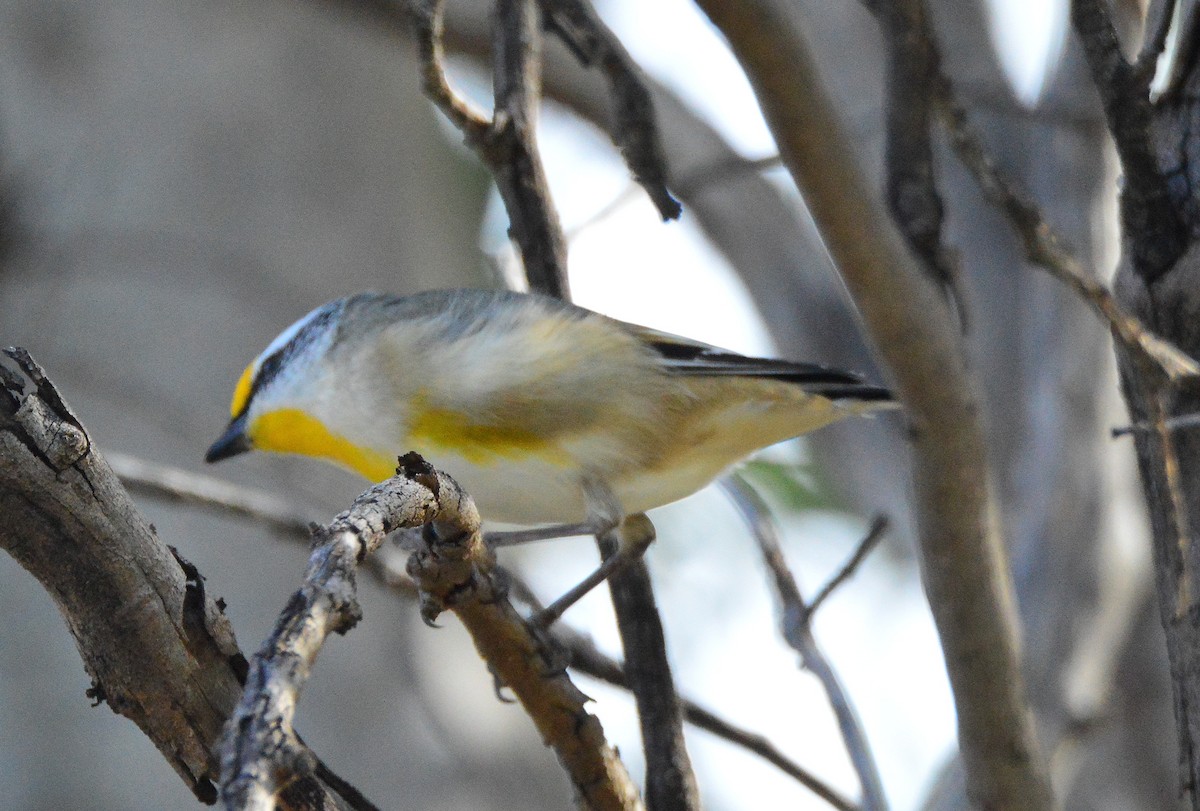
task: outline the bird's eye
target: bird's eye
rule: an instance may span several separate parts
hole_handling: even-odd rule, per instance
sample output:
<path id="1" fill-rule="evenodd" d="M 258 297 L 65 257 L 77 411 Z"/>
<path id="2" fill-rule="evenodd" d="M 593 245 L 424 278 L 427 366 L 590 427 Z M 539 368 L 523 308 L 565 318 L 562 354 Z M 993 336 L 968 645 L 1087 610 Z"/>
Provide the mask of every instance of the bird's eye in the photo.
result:
<path id="1" fill-rule="evenodd" d="M 236 418 L 242 415 L 248 408 L 250 403 L 259 390 L 276 375 L 283 364 L 283 350 L 274 353 L 261 363 L 255 372 L 253 363 L 246 369 L 236 388 L 231 406 L 231 416 Z"/>

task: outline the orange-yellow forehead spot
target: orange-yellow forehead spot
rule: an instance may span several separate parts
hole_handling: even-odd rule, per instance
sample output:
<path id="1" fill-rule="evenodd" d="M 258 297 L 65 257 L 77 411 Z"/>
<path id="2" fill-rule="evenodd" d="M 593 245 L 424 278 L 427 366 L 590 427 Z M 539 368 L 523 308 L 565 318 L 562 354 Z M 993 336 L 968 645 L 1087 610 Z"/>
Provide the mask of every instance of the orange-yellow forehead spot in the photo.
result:
<path id="1" fill-rule="evenodd" d="M 261 450 L 295 454 L 327 459 L 354 470 L 375 483 L 395 475 L 396 459 L 356 445 L 342 436 L 332 432 L 316 418 L 298 409 L 281 409 L 260 415 L 250 425 L 247 432 L 254 447 Z"/>
<path id="2" fill-rule="evenodd" d="M 231 416 L 236 417 L 244 410 L 251 391 L 253 381 L 255 364 L 252 363 L 246 367 L 236 385 L 234 391 L 230 409 L 231 411 Z"/>

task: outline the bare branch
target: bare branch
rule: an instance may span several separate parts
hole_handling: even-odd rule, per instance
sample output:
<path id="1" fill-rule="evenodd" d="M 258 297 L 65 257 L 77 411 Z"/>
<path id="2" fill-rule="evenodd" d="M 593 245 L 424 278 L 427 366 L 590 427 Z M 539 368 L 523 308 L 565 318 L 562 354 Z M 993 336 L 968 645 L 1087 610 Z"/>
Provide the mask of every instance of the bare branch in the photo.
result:
<path id="1" fill-rule="evenodd" d="M 115 472 L 125 485 L 153 497 L 201 507 L 263 523 L 295 540 L 310 541 L 310 523 L 300 518 L 298 510 L 289 512 L 284 502 L 271 494 L 230 484 L 220 479 L 191 473 L 178 468 L 158 465 L 124 454 L 109 453 L 108 457 Z M 740 728 L 689 700 L 681 697 L 684 719 L 695 726 L 759 756 L 793 778 L 841 811 L 857 811 L 857 807 L 803 767 L 788 758 L 763 736 Z M 558 622 L 549 629 L 554 642 L 569 653 L 572 666 L 580 672 L 625 689 L 629 687 L 622 664 L 603 655 L 585 635 Z M 382 548 L 363 562 L 380 585 L 407 599 L 416 599 L 418 590 L 407 574 L 394 569 L 383 560 Z M 505 572 L 514 597 L 537 613 L 543 606 L 521 579 Z"/>
<path id="2" fill-rule="evenodd" d="M 958 269 L 956 256 L 942 244 L 943 206 L 936 184 L 931 137 L 932 90 L 940 73 L 940 58 L 929 29 L 928 14 L 923 0 L 889 0 L 866 3 L 880 20 L 888 50 L 886 91 L 887 141 L 886 147 L 887 197 L 894 219 L 913 251 L 922 259 L 933 275 L 953 296 L 962 315 L 961 299 L 957 287 Z"/>
<path id="3" fill-rule="evenodd" d="M 1186 230 L 1154 153 L 1151 134 L 1152 112 L 1149 96 L 1149 77 L 1140 75 L 1124 58 L 1105 0 L 1071 0 L 1071 20 L 1083 46 L 1095 84 L 1100 94 L 1109 130 L 1112 134 L 1125 176 L 1120 198 L 1121 217 L 1134 269 L 1149 282 L 1156 280 L 1182 255 L 1187 245 Z"/>
<path id="4" fill-rule="evenodd" d="M 93 680 L 91 694 L 137 724 L 201 801 L 215 802 L 217 766 L 213 751 L 224 724 L 237 701 L 246 666 L 228 622 L 199 572 L 158 538 L 44 373 L 23 351 L 6 350 L 24 376 L 0 361 L 0 513 L 0 546 L 39 580 L 58 604 Z M 348 808 L 328 781 L 300 775 L 282 801 L 288 809 Z"/>
<path id="5" fill-rule="evenodd" d="M 540 93 L 541 41 L 537 20 L 540 12 L 532 0 L 498 0 L 493 36 L 493 76 L 496 104 L 491 130 L 479 151 L 495 177 L 509 214 L 511 230 L 521 250 L 530 288 L 569 300 L 566 270 L 566 244 L 536 152 L 534 126 Z M 640 720 L 647 763 L 647 800 L 655 809 L 687 811 L 698 806 L 697 792 L 684 742 L 680 709 L 665 651 L 663 632 L 645 562 L 638 558 L 610 578 L 610 587 Z M 607 43 L 602 28 L 580 4 L 569 2 L 556 6 L 562 13 L 555 19 L 560 33 L 587 34 L 596 38 L 595 46 L 581 45 L 620 61 L 609 35 Z M 649 111 L 644 106 L 633 113 L 630 126 L 644 134 Z M 606 538 L 596 538 L 603 557 L 607 555 Z M 613 64 L 608 70 L 620 73 L 628 66 Z M 657 163 L 642 167 L 642 171 L 658 172 Z M 644 516 L 628 519 L 649 526 Z M 625 102 L 636 105 L 627 88 Z M 642 146 L 653 146 L 654 138 Z"/>
<path id="6" fill-rule="evenodd" d="M 759 756 L 796 780 L 838 811 L 859 811 L 859 807 L 806 769 L 788 758 L 763 736 L 743 729 L 723 719 L 686 698 L 681 698 L 684 716 L 688 723 L 749 751 Z M 559 623 L 553 627 L 552 634 L 556 642 L 564 647 L 570 654 L 570 666 L 582 673 L 621 688 L 629 687 L 621 664 L 605 655 L 584 635 Z"/>
<path id="7" fill-rule="evenodd" d="M 856 712 L 836 673 L 817 644 L 811 630 L 811 621 L 816 605 L 811 606 L 805 602 L 785 560 L 776 527 L 770 517 L 769 510 L 755 490 L 739 477 L 729 476 L 721 480 L 722 486 L 733 498 L 759 545 L 764 561 L 771 572 L 781 605 L 781 630 L 789 645 L 800 654 L 802 667 L 810 671 L 819 681 L 834 712 L 842 738 L 860 783 L 864 811 L 886 811 L 888 806 L 875 760 Z M 868 534 L 867 541 L 882 534 L 882 527 L 877 520 L 878 531 Z M 848 576 L 849 566 L 834 580 L 840 582 Z M 860 547 L 860 551 L 868 545 L 865 541 Z"/>
<path id="8" fill-rule="evenodd" d="M 493 77 L 496 107 L 486 142 L 481 147 L 509 214 L 510 231 L 520 250 L 530 288 L 560 298 L 570 298 L 567 271 L 567 247 L 557 212 L 550 201 L 549 189 L 536 145 L 536 122 L 541 90 L 542 41 L 540 8 L 533 0 L 497 0 L 493 39 Z"/>
<path id="9" fill-rule="evenodd" d="M 754 159 L 748 159 L 735 155 L 716 161 L 692 170 L 675 182 L 675 186 L 685 198 L 694 196 L 702 190 L 747 173 L 755 173 L 781 166 L 781 158 L 777 154 Z M 595 225 L 605 220 L 635 199 L 638 187 L 631 183 L 587 218 L 570 229 L 567 233 L 568 242 Z"/>
<path id="10" fill-rule="evenodd" d="M 1154 74 L 1159 58 L 1163 55 L 1169 31 L 1178 7 L 1178 0 L 1151 0 L 1143 25 L 1143 42 L 1134 65 L 1134 72 L 1148 82 Z"/>
<path id="11" fill-rule="evenodd" d="M 587 0 L 540 0 L 549 28 L 562 39 L 583 65 L 600 67 L 608 83 L 616 114 L 612 137 L 636 180 L 648 194 L 664 220 L 678 219 L 683 210 L 667 188 L 667 170 L 651 99 L 638 67 L 620 42 L 598 17 Z"/>
<path id="12" fill-rule="evenodd" d="M 625 656 L 625 675 L 636 702 L 646 761 L 646 795 L 648 807 L 657 811 L 688 811 L 699 808 L 699 794 L 683 735 L 683 714 L 666 651 L 665 637 L 648 569 L 640 555 L 612 573 L 608 581 Z M 654 538 L 653 526 L 645 515 L 628 516 L 618 529 L 623 545 L 639 539 L 647 543 Z M 602 557 L 607 561 L 618 555 L 619 544 L 614 532 L 596 536 Z"/>
<path id="13" fill-rule="evenodd" d="M 808 605 L 806 622 L 811 623 L 811 619 L 827 599 L 833 592 L 850 578 L 882 538 L 888 529 L 888 520 L 883 516 L 877 516 L 872 522 L 867 534 L 859 544 L 854 553 L 844 566 L 822 587 Z"/>
<path id="14" fill-rule="evenodd" d="M 1200 374 L 1200 365 L 1168 341 L 1150 332 L 1118 303 L 1108 287 L 1086 272 L 1077 259 L 1065 248 L 1056 232 L 1045 220 L 1039 208 L 1002 173 L 988 154 L 978 132 L 971 124 L 965 111 L 957 101 L 949 81 L 943 76 L 936 86 L 939 116 L 961 161 L 974 176 L 984 196 L 1005 214 L 1021 242 L 1026 258 L 1077 293 L 1109 327 L 1117 338 L 1132 351 L 1143 355 L 1173 381 Z"/>
<path id="15" fill-rule="evenodd" d="M 548 187 L 536 144 L 537 109 L 540 95 L 541 45 L 540 12 L 533 0 L 498 0 L 493 33 L 493 76 L 495 108 L 490 120 L 454 94 L 445 76 L 443 38 L 444 0 L 420 0 L 413 4 L 413 19 L 427 95 L 464 134 L 465 143 L 474 150 L 493 175 L 510 219 L 510 232 L 519 249 L 530 285 L 535 290 L 561 298 L 568 296 L 566 244 L 556 210 L 549 203 Z"/>
<path id="16" fill-rule="evenodd" d="M 1200 427 L 1200 413 L 1192 413 L 1188 414 L 1178 415 L 1163 419 L 1156 423 L 1139 422 L 1124 426 L 1116 427 L 1111 430 L 1111 437 L 1116 438 L 1140 432 L 1160 432 L 1164 429 L 1175 431 Z"/>
<path id="17" fill-rule="evenodd" d="M 308 539 L 311 533 L 310 523 L 300 517 L 301 511 L 277 496 L 250 488 L 234 485 L 222 479 L 188 472 L 179 468 L 155 464 L 133 456 L 109 450 L 106 456 L 113 470 L 124 485 L 132 491 L 144 493 L 173 502 L 218 509 L 222 513 L 258 521 L 276 532 Z"/>
<path id="18" fill-rule="evenodd" d="M 895 383 L 911 427 L 915 505 L 926 588 L 941 640 L 958 712 L 959 735 L 972 801 L 984 807 L 1030 811 L 1049 809 L 1054 804 L 1043 760 L 1039 754 L 1018 657 L 1014 604 L 993 497 L 979 411 L 955 321 L 939 291 L 916 262 L 868 186 L 845 146 L 850 143 L 824 90 L 801 31 L 777 0 L 699 0 L 699 4 L 722 32 L 747 73 L 786 164 L 807 202 L 830 252 Z"/>
<path id="19" fill-rule="evenodd" d="M 467 143 L 477 143 L 484 139 L 490 123 L 484 114 L 468 101 L 457 94 L 450 85 L 445 71 L 443 39 L 444 35 L 444 0 L 418 0 L 412 4 L 415 33 L 420 56 L 425 93 L 456 127 L 463 131 Z"/>
<path id="20" fill-rule="evenodd" d="M 229 733 L 222 747 L 222 795 L 230 808 L 267 808 L 281 786 L 279 766 L 303 769 L 309 765 L 291 726 L 297 698 L 319 650 L 331 632 L 347 632 L 360 618 L 354 577 L 358 562 L 378 548 L 387 533 L 400 527 L 436 526 L 438 536 L 411 557 L 408 569 L 421 588 L 422 616 L 429 622 L 447 607 L 458 615 L 497 677 L 514 692 L 562 763 L 589 809 L 638 809 L 642 806 L 615 751 L 605 743 L 599 722 L 583 708 L 584 699 L 504 596 L 492 574 L 493 560 L 479 530 L 479 518 L 473 503 L 454 481 L 412 454 L 403 458 L 401 474 L 369 489 L 327 527 L 318 529 L 303 587 L 293 596 L 270 638 L 251 662 L 248 687 L 229 726 Z"/>

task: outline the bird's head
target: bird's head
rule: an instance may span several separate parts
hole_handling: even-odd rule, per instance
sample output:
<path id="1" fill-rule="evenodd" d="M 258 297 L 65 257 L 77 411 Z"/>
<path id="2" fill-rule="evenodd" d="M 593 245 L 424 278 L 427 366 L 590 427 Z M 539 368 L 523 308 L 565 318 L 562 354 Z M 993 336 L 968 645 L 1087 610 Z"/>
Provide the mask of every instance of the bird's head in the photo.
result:
<path id="1" fill-rule="evenodd" d="M 349 299 L 340 299 L 317 308 L 283 331 L 244 371 L 235 388 L 230 408 L 231 420 L 222 435 L 208 449 L 205 460 L 212 463 L 255 449 L 322 457 L 351 468 L 375 480 L 390 476 L 394 463 L 348 440 L 337 427 L 338 398 L 347 394 L 339 391 L 335 348 L 339 340 L 339 324 Z"/>

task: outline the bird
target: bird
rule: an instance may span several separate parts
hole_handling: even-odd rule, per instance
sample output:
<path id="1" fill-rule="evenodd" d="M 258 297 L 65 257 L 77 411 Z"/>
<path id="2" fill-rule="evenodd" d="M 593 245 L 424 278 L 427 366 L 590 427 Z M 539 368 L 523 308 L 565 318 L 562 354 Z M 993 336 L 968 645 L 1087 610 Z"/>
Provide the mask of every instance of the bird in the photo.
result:
<path id="1" fill-rule="evenodd" d="M 319 306 L 283 331 L 246 367 L 234 389 L 228 426 L 204 456 L 210 464 L 254 449 L 326 459 L 376 482 L 394 475 L 397 456 L 413 450 L 460 483 L 487 521 L 523 526 L 612 524 L 695 493 L 757 450 L 851 416 L 897 407 L 889 391 L 852 373 L 817 364 L 751 357 L 612 318 L 549 296 L 504 290 L 452 289 L 398 296 L 365 291 Z"/>

